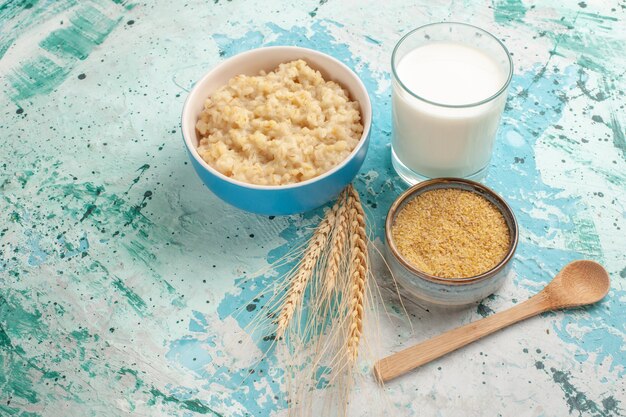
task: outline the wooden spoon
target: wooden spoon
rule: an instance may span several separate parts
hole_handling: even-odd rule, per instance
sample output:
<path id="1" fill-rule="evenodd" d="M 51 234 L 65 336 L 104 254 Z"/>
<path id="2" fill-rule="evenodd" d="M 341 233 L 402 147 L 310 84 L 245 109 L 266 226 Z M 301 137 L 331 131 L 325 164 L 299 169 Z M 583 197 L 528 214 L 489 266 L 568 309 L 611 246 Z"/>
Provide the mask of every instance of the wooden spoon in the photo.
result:
<path id="1" fill-rule="evenodd" d="M 608 292 L 610 285 L 608 273 L 600 264 L 589 260 L 581 260 L 572 262 L 565 266 L 543 290 L 528 300 L 509 309 L 472 323 L 459 327 L 416 345 L 379 360 L 374 367 L 374 373 L 380 382 L 386 382 L 431 361 L 505 327 L 543 312 L 591 304 L 601 300 Z"/>

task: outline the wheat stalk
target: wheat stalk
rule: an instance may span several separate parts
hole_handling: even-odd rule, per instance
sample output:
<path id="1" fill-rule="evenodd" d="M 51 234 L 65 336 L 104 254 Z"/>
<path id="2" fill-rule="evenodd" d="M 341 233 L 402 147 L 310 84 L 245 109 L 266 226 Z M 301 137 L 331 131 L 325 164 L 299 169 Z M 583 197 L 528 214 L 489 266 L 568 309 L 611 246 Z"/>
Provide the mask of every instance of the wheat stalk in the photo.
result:
<path id="1" fill-rule="evenodd" d="M 348 236 L 348 220 L 346 202 L 346 190 L 344 190 L 338 198 L 339 207 L 335 219 L 335 227 L 331 239 L 330 246 L 330 251 L 326 268 L 323 279 L 324 291 L 324 298 L 327 299 L 331 297 L 332 292 L 337 284 L 337 281 L 341 273 L 340 269 L 342 265 L 342 256 L 345 250 Z"/>
<path id="2" fill-rule="evenodd" d="M 367 236 L 365 228 L 365 216 L 358 192 L 351 184 L 347 189 L 348 197 L 347 204 L 349 209 L 350 217 L 350 234 L 351 238 L 350 255 L 350 271 L 349 275 L 350 283 L 350 294 L 348 319 L 349 319 L 347 344 L 348 356 L 352 363 L 356 361 L 358 354 L 358 350 L 362 332 L 364 309 L 364 299 L 366 290 L 368 267 Z"/>
<path id="3" fill-rule="evenodd" d="M 320 382 L 319 369 L 332 369 L 325 377 L 329 389 L 325 401 L 329 410 L 333 409 L 339 414 L 347 414 L 347 399 L 355 381 L 355 368 L 360 346 L 364 344 L 363 329 L 364 315 L 370 289 L 367 282 L 369 274 L 368 244 L 365 213 L 358 193 L 350 184 L 339 196 L 331 209 L 327 211 L 307 243 L 303 247 L 301 260 L 274 286 L 274 295 L 265 305 L 267 314 L 262 317 L 270 318 L 269 324 L 275 332 L 275 340 L 285 362 L 285 380 L 287 387 L 290 414 L 300 415 L 312 409 L 313 401 L 312 393 Z"/>
<path id="4" fill-rule="evenodd" d="M 283 336 L 296 310 L 301 304 L 307 285 L 312 277 L 321 254 L 328 243 L 328 239 L 333 227 L 336 214 L 339 208 L 339 200 L 326 214 L 324 218 L 316 229 L 311 239 L 299 266 L 295 271 L 295 276 L 291 279 L 291 283 L 277 320 L 276 319 L 277 329 L 276 333 L 279 338 Z"/>

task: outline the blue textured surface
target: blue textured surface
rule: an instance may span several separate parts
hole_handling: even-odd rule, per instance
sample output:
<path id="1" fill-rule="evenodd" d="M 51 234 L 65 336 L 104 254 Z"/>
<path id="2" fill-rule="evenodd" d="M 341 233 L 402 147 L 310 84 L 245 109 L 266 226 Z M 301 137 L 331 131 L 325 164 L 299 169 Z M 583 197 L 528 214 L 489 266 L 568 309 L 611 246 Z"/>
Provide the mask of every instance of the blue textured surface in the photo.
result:
<path id="1" fill-rule="evenodd" d="M 520 223 L 520 240 L 513 266 L 514 278 L 476 307 L 453 312 L 425 311 L 408 303 L 408 320 L 396 300 L 382 289 L 386 310 L 377 305 L 380 333 L 368 336 L 374 355 L 364 355 L 350 411 L 352 415 L 444 415 L 620 416 L 626 414 L 626 287 L 626 134 L 624 130 L 625 6 L 617 1 L 530 4 L 516 0 L 480 4 L 469 2 L 370 2 L 308 1 L 287 7 L 279 2 L 211 2 L 37 1 L 8 2 L 0 8 L 0 61 L 3 144 L 0 161 L 0 416 L 243 415 L 286 415 L 280 359 L 272 355 L 256 363 L 265 341 L 252 342 L 245 328 L 264 301 L 253 299 L 287 267 L 254 278 L 250 276 L 303 241 L 322 214 L 322 209 L 287 217 L 258 216 L 231 208 L 209 192 L 196 175 L 180 140 L 180 110 L 193 82 L 226 57 L 261 45 L 297 45 L 329 53 L 356 71 L 370 92 L 374 116 L 369 153 L 354 182 L 365 203 L 371 237 L 380 248 L 386 211 L 405 186 L 391 169 L 389 62 L 392 48 L 401 35 L 422 24 L 444 20 L 466 21 L 493 32 L 512 52 L 516 70 L 486 183 L 508 200 Z M 591 258 L 608 267 L 613 287 L 605 300 L 596 306 L 542 315 L 455 352 L 382 389 L 375 385 L 368 374 L 372 359 L 520 302 L 539 290 L 567 261 Z M 384 288 L 391 280 L 374 252 L 377 279 Z"/>

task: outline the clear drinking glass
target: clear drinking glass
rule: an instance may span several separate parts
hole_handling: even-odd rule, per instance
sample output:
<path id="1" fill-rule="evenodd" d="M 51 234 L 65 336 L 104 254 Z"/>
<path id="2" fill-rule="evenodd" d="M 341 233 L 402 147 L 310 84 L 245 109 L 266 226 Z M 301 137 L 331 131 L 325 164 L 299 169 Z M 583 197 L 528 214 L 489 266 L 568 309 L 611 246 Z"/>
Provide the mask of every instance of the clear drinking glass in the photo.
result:
<path id="1" fill-rule="evenodd" d="M 398 174 L 410 185 L 426 179 L 440 177 L 459 177 L 471 179 L 483 178 L 492 155 L 494 141 L 506 100 L 508 87 L 513 73 L 513 65 L 508 50 L 496 37 L 477 27 L 460 23 L 443 22 L 423 26 L 408 33 L 395 46 L 392 57 L 392 112 L 393 124 L 392 147 L 392 163 Z"/>

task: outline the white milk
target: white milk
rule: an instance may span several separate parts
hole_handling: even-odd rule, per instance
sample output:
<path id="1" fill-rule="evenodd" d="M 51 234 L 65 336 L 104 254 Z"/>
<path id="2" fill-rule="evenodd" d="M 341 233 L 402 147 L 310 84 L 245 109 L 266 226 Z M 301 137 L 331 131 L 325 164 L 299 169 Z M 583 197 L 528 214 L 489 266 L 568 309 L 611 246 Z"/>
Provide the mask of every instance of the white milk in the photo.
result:
<path id="1" fill-rule="evenodd" d="M 466 177 L 477 173 L 487 166 L 492 153 L 495 136 L 506 99 L 506 92 L 487 103 L 472 107 L 452 108 L 429 103 L 410 95 L 394 77 L 392 98 L 393 114 L 393 153 L 400 162 L 414 172 L 427 177 L 440 177 L 445 176 Z M 505 84 L 508 73 L 493 59 L 479 49 L 453 42 L 433 42 L 412 50 L 402 57 L 396 67 L 397 77 L 411 93 L 429 101 L 445 105 L 468 105 L 490 98 Z"/>

